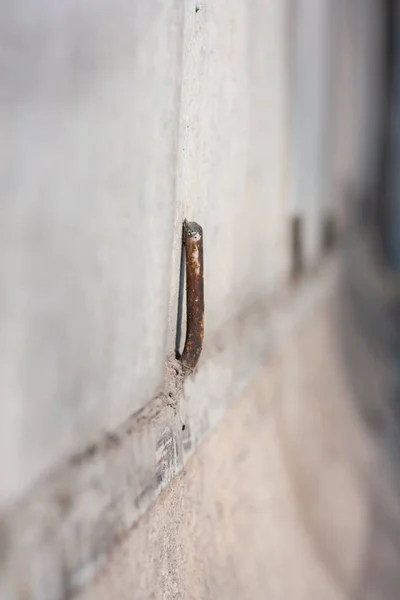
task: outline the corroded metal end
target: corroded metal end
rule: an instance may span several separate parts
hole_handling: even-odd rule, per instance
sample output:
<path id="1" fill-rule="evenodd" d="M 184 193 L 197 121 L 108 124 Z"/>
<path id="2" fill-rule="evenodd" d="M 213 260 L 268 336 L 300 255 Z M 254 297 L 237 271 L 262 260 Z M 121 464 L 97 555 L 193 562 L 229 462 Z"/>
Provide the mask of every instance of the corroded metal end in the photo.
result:
<path id="1" fill-rule="evenodd" d="M 185 245 L 186 255 L 186 287 L 187 309 L 187 324 L 185 345 L 181 357 L 182 365 L 193 372 L 198 362 L 202 349 L 204 334 L 204 290 L 203 241 L 203 231 L 201 226 L 195 222 L 189 222 L 185 220 L 183 224 L 183 241 Z"/>
<path id="2" fill-rule="evenodd" d="M 203 232 L 202 227 L 197 223 L 193 221 L 191 222 L 190 222 L 185 219 L 183 223 L 184 238 L 184 242 L 186 243 L 186 239 L 187 237 L 192 238 L 197 241 L 201 236 L 202 238 Z"/>

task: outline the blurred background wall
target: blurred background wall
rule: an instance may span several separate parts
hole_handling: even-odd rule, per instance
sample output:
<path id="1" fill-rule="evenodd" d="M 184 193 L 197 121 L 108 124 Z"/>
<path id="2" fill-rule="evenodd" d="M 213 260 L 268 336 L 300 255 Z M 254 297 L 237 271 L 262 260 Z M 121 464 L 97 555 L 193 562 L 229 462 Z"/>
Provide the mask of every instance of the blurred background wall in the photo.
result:
<path id="1" fill-rule="evenodd" d="M 338 480 L 347 504 L 331 511 L 359 516 L 339 528 L 352 530 L 348 552 L 338 566 L 340 585 L 327 574 L 305 540 L 288 469 L 281 437 L 296 441 L 296 455 L 321 454 L 310 473 L 325 471 L 321 441 L 336 420 L 339 428 L 348 420 L 344 376 L 334 359 L 329 307 L 336 280 L 335 261 L 325 255 L 346 227 L 346 203 L 376 188 L 384 98 L 385 33 L 384 4 L 378 0 L 187 0 L 34 2 L 5 3 L 0 11 L 1 47 L 1 91 L 0 316 L 0 529 L 2 598 L 66 598 L 86 589 L 89 598 L 338 598 L 357 585 L 369 516 L 353 476 L 339 470 Z M 183 381 L 174 355 L 182 219 L 197 220 L 204 228 L 206 329 L 203 353 L 197 373 Z M 309 421 L 310 411 L 338 399 L 338 415 Z M 282 421 L 294 425 L 282 434 L 276 416 L 287 403 L 296 411 Z M 350 460 L 356 473 L 365 457 Z M 126 546 L 109 557 L 122 537 Z M 323 502 L 336 502 L 334 488 Z M 307 443 L 298 443 L 305 427 Z"/>

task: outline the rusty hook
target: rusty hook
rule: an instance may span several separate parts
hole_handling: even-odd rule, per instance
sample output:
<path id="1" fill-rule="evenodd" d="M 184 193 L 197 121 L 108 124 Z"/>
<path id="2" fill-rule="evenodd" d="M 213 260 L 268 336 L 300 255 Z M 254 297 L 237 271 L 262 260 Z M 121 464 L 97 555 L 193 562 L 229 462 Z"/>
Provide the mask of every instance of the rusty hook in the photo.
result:
<path id="1" fill-rule="evenodd" d="M 181 356 L 181 360 L 184 367 L 193 372 L 198 362 L 202 349 L 204 333 L 204 278 L 203 255 L 203 231 L 201 226 L 195 222 L 189 222 L 185 219 L 183 223 L 183 242 L 185 246 L 186 262 L 186 301 L 187 313 L 186 336 L 185 345 Z"/>

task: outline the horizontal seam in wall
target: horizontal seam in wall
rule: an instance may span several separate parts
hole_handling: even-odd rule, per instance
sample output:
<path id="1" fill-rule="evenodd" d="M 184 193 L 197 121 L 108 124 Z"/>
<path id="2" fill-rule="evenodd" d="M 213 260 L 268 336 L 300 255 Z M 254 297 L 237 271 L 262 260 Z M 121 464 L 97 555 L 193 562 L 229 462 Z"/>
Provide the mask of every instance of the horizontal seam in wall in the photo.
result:
<path id="1" fill-rule="evenodd" d="M 0 521 L 0 546 L 2 550 L 0 577 L 0 597 L 19 598 L 20 572 L 24 572 L 24 588 L 27 600 L 51 596 L 55 600 L 64 600 L 94 578 L 116 541 L 132 528 L 184 466 L 209 433 L 219 422 L 267 363 L 269 356 L 283 343 L 286 336 L 331 288 L 336 271 L 334 262 L 326 262 L 319 272 L 273 300 L 260 301 L 224 327 L 206 344 L 197 373 L 184 380 L 179 363 L 172 356 L 166 360 L 165 391 L 157 396 L 113 433 L 105 434 L 103 438 L 41 480 L 16 504 L 3 512 Z"/>

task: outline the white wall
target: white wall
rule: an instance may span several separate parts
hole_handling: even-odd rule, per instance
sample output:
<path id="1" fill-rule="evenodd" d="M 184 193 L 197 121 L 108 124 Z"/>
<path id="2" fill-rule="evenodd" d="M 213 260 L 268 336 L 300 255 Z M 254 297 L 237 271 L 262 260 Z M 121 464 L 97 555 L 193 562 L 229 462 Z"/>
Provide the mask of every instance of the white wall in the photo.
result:
<path id="1" fill-rule="evenodd" d="M 268 298 L 285 277 L 288 270 L 286 183 L 288 172 L 288 156 L 287 31 L 287 2 L 233 0 L 228 4 L 222 0 L 201 3 L 197 13 L 190 3 L 186 3 L 183 50 L 183 83 L 181 103 L 177 193 L 170 313 L 170 339 L 173 344 L 175 331 L 176 299 L 179 271 L 181 224 L 184 217 L 198 221 L 204 227 L 206 318 L 206 344 L 223 325 L 261 298 Z"/>
<path id="2" fill-rule="evenodd" d="M 7 503 L 56 462 L 96 441 L 103 430 L 111 431 L 162 389 L 165 354 L 174 345 L 182 218 L 199 220 L 205 233 L 206 345 L 225 323 L 276 289 L 288 270 L 285 187 L 288 171 L 287 23 L 285 3 L 224 1 L 195 4 L 174 2 L 87 2 L 14 5 L 1 17 L 5 49 L 2 64 L 3 97 L 2 178 L 0 279 L 3 291 L 0 319 L 0 384 L 3 410 L 0 422 L 0 503 Z"/>
<path id="3" fill-rule="evenodd" d="M 163 380 L 175 194 L 175 174 L 181 65 L 182 24 L 180 3 L 173 0 L 138 2 L 124 0 L 85 2 L 17 2 L 0 12 L 2 47 L 1 159 L 0 344 L 0 504 L 9 500 L 59 459 L 81 449 L 107 429 L 113 429 L 161 389 Z"/>
<path id="4" fill-rule="evenodd" d="M 268 300 L 285 285 L 290 266 L 289 217 L 301 208 L 306 218 L 306 255 L 317 260 L 322 208 L 331 192 L 326 158 L 329 154 L 330 4 L 266 0 L 218 0 L 195 3 L 172 0 L 55 3 L 19 1 L 0 13 L 3 46 L 1 66 L 2 92 L 0 286 L 0 383 L 2 412 L 0 422 L 0 506 L 18 498 L 41 475 L 121 424 L 163 389 L 165 355 L 174 348 L 182 218 L 197 220 L 203 226 L 205 245 L 205 353 L 220 337 L 226 325 Z M 238 367 L 233 353 L 224 368 L 233 380 Z M 204 375 L 206 386 L 216 385 Z"/>
<path id="5" fill-rule="evenodd" d="M 362 58 L 362 44 L 353 51 L 351 34 L 337 66 L 331 67 L 344 35 L 334 0 L 202 0 L 198 2 L 174 0 L 93 0 L 53 2 L 21 0 L 0 11 L 1 55 L 1 91 L 0 300 L 0 541 L 5 559 L 0 566 L 0 597 L 36 599 L 46 595 L 58 599 L 92 579 L 117 539 L 127 533 L 177 474 L 252 381 L 293 324 L 301 321 L 325 285 L 323 277 L 312 284 L 289 289 L 301 298 L 297 312 L 285 303 L 290 269 L 290 227 L 294 214 L 303 217 L 306 267 L 314 266 L 320 258 L 321 226 L 325 212 L 337 210 L 335 191 L 362 179 L 365 163 L 360 155 L 361 125 L 347 128 L 371 80 L 363 76 L 361 86 L 350 78 Z M 182 382 L 170 357 L 174 350 L 182 219 L 197 220 L 204 228 L 205 272 L 205 342 L 197 373 Z M 332 99 L 344 81 L 346 96 L 340 110 L 332 109 Z M 351 136 L 333 135 L 333 129 L 359 133 L 349 151 Z M 362 22 L 371 26 L 372 12 L 365 11 Z M 343 65 L 349 56 L 353 61 L 348 71 Z"/>

